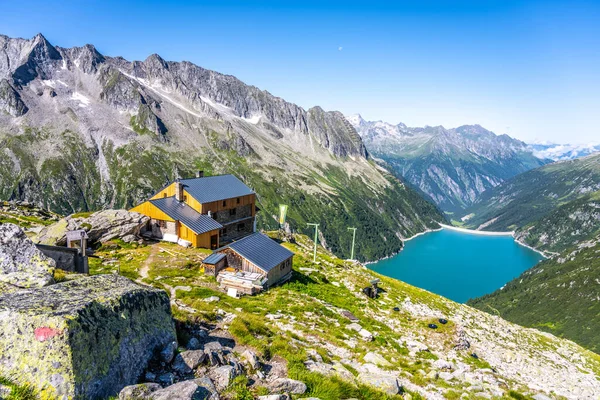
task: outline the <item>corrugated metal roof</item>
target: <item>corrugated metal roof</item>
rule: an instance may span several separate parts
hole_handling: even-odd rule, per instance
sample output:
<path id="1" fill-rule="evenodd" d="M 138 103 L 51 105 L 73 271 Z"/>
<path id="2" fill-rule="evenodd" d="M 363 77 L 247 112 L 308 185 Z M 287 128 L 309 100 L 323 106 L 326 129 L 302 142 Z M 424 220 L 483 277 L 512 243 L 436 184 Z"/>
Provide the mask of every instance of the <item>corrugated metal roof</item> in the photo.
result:
<path id="1" fill-rule="evenodd" d="M 253 194 L 255 193 L 239 179 L 233 175 L 221 175 L 217 176 L 213 176 L 198 178 L 181 179 L 180 181 L 183 185 L 185 190 L 200 203 L 204 203 L 222 200 Z"/>
<path id="2" fill-rule="evenodd" d="M 255 233 L 230 244 L 223 248 L 230 248 L 251 262 L 258 267 L 268 272 L 275 267 L 292 256 L 292 252 L 279 244 L 267 236 L 261 233 Z"/>
<path id="3" fill-rule="evenodd" d="M 221 253 L 212 253 L 212 254 L 205 258 L 203 261 L 204 264 L 209 264 L 213 265 L 217 263 L 223 259 L 226 255 Z"/>
<path id="4" fill-rule="evenodd" d="M 179 221 L 189 228 L 197 234 L 208 232 L 214 230 L 221 229 L 223 226 L 211 217 L 199 213 L 184 203 L 178 201 L 173 197 L 150 200 L 150 202 L 173 219 Z"/>

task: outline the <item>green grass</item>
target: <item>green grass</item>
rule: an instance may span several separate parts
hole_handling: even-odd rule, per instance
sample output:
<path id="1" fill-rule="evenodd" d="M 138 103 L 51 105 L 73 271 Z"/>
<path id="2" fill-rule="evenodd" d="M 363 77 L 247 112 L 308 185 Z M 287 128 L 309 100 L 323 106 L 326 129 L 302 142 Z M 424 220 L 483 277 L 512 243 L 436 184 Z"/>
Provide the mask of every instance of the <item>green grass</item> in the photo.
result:
<path id="1" fill-rule="evenodd" d="M 600 295 L 600 288 L 592 277 L 600 276 L 600 244 L 577 252 L 572 256 L 568 256 L 574 249 L 569 250 L 559 257 L 567 258 L 566 262 L 560 262 L 555 259 L 546 260 L 525 272 L 519 277 L 510 282 L 502 289 L 477 299 L 471 300 L 468 304 L 487 312 L 493 312 L 508 320 L 522 325 L 534 327 L 551 333 L 555 335 L 568 338 L 595 352 L 600 353 L 600 305 L 597 299 Z"/>
<path id="2" fill-rule="evenodd" d="M 37 400 L 38 397 L 35 391 L 30 385 L 24 384 L 18 384 L 11 380 L 7 378 L 0 376 L 0 385 L 8 386 L 11 390 L 11 393 L 7 397 L 3 397 L 4 400 Z"/>

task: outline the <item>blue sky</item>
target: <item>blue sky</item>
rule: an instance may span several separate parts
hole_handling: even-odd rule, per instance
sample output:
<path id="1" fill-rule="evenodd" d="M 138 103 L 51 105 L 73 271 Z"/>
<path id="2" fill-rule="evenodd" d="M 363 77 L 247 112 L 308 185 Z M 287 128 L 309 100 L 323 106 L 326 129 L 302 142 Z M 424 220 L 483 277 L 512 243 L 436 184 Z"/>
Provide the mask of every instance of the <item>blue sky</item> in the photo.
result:
<path id="1" fill-rule="evenodd" d="M 92 43 L 105 55 L 144 60 L 149 54 L 157 53 L 167 60 L 189 60 L 201 66 L 232 75 L 306 108 L 316 105 L 350 114 L 359 113 L 366 119 L 405 123 L 411 126 L 434 125 L 454 126 L 478 123 L 498 133 L 506 133 L 524 140 L 546 140 L 575 143 L 600 140 L 600 2 L 563 1 L 515 2 L 509 0 L 461 2 L 440 1 L 402 2 L 307 1 L 299 2 L 213 1 L 65 1 L 56 2 L 28 1 L 26 6 L 21 2 L 3 1 L 0 16 L 0 34 L 30 38 L 40 31 L 55 45 L 67 47 Z"/>

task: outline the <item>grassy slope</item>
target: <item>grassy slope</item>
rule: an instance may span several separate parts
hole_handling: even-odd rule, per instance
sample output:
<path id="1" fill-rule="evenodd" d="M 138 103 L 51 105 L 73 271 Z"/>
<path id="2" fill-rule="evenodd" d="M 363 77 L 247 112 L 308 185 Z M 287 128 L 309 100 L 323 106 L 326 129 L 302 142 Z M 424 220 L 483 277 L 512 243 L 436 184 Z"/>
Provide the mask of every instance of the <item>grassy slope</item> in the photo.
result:
<path id="1" fill-rule="evenodd" d="M 30 130 L 21 135 L 0 138 L 0 142 L 20 160 L 20 170 L 15 178 L 7 152 L 0 152 L 0 198 L 19 197 L 23 189 L 29 192 L 28 198 L 46 208 L 63 214 L 107 208 L 129 208 L 144 200 L 178 176 L 194 176 L 196 170 L 204 170 L 207 175 L 229 173 L 239 176 L 257 192 L 261 211 L 259 215 L 259 226 L 266 229 L 275 228 L 275 220 L 280 202 L 290 205 L 289 222 L 293 230 L 308 233 L 307 221 L 320 223 L 328 247 L 342 257 L 350 257 L 351 238 L 346 227 L 353 226 L 359 229 L 361 240 L 357 241 L 356 256 L 361 260 L 373 260 L 391 255 L 402 248 L 400 237 L 407 237 L 437 226 L 436 222 L 444 219 L 432 204 L 424 200 L 415 192 L 390 175 L 384 174 L 389 182 L 388 188 L 373 189 L 368 176 L 352 176 L 348 171 L 349 165 L 338 162 L 294 173 L 265 164 L 254 156 L 241 157 L 234 151 L 221 150 L 215 141 L 210 154 L 189 154 L 158 145 L 146 148 L 135 143 L 116 148 L 106 142 L 103 147 L 107 168 L 108 179 L 101 179 L 94 158 L 78 137 L 67 131 L 63 133 L 64 145 L 57 141 L 56 157 L 48 159 L 38 173 L 36 159 L 32 151 L 55 142 L 52 136 L 41 131 Z M 377 171 L 373 165 L 358 171 Z M 25 182 L 33 182 L 33 186 L 23 187 Z M 381 172 L 376 172 L 381 180 Z"/>
<path id="2" fill-rule="evenodd" d="M 507 284 L 504 289 L 473 300 L 469 303 L 480 309 L 497 314 L 513 322 L 542 329 L 573 340 L 595 351 L 600 351 L 600 310 L 597 299 L 600 293 L 595 279 L 600 271 L 598 260 L 598 246 L 579 252 L 573 250 L 592 240 L 597 240 L 600 229 L 600 154 L 576 160 L 552 164 L 527 172 L 484 194 L 482 201 L 470 211 L 475 215 L 465 224 L 473 229 L 488 221 L 495 221 L 485 226 L 484 230 L 516 230 L 517 239 L 529 245 L 552 254 L 555 258 L 541 263 Z"/>
<path id="3" fill-rule="evenodd" d="M 600 284 L 598 280 L 600 276 L 600 243 L 591 247 L 576 251 L 568 251 L 565 256 L 545 261 L 525 272 L 518 278 L 507 284 L 503 289 L 469 302 L 468 304 L 485 311 L 491 312 L 516 323 L 537 328 L 573 340 L 600 354 Z"/>
<path id="4" fill-rule="evenodd" d="M 499 231 L 513 230 L 527 225 L 554 211 L 557 207 L 578 199 L 586 194 L 600 189 L 600 154 L 584 158 L 551 164 L 524 173 L 496 187 L 485 192 L 474 206 L 465 211 L 465 215 L 473 214 L 466 225 L 471 228 L 476 228 L 487 223 L 484 230 Z"/>
<path id="5" fill-rule="evenodd" d="M 312 244 L 305 236 L 296 236 L 298 243 L 285 245 L 295 252 L 293 279 L 289 282 L 256 296 L 231 299 L 219 291 L 213 278 L 202 275 L 199 262 L 208 252 L 164 243 L 151 246 L 109 245 L 98 253 L 101 258 L 92 260 L 90 267 L 93 273 L 110 273 L 120 265 L 121 273 L 133 279 L 139 278 L 139 271 L 151 253 L 155 254 L 149 264 L 149 276 L 145 281 L 149 284 L 169 290 L 177 286 L 190 286 L 192 291 L 176 290 L 177 301 L 195 310 L 193 314 L 179 307 L 174 308 L 175 315 L 181 325 L 198 323 L 218 324 L 222 311 L 235 315 L 235 319 L 226 327 L 238 343 L 253 347 L 265 358 L 281 357 L 287 361 L 289 376 L 307 382 L 309 392 L 304 395 L 327 400 L 346 398 L 369 399 L 393 399 L 364 386 L 308 371 L 304 364 L 308 357 L 307 349 L 316 349 L 326 362 L 341 361 L 351 373 L 356 373 L 346 359 L 360 360 L 370 350 L 383 355 L 391 364 L 387 369 L 397 372 L 415 398 L 420 399 L 419 390 L 440 391 L 449 399 L 458 398 L 464 393 L 467 399 L 479 398 L 469 388 L 470 384 L 455 381 L 451 383 L 426 376 L 433 368 L 433 362 L 442 354 L 453 353 L 455 360 L 474 370 L 492 367 L 502 370 L 502 365 L 490 365 L 483 354 L 488 343 L 474 343 L 470 351 L 452 352 L 458 325 L 466 324 L 477 330 L 486 329 L 480 335 L 495 338 L 494 328 L 479 328 L 499 324 L 491 317 L 401 282 L 384 277 L 354 264 L 339 259 L 319 247 L 318 264 L 311 261 Z M 518 348 L 534 354 L 554 351 L 563 345 L 533 332 L 520 331 L 512 326 Z M 402 304 L 407 299 L 425 310 L 436 310 L 434 314 L 449 316 L 450 322 L 434 332 L 426 326 L 436 318 L 416 315 L 403 307 L 399 312 L 392 311 L 393 306 Z M 377 335 L 373 343 L 355 339 L 357 334 L 346 327 L 349 321 L 339 314 L 340 309 L 349 310 L 360 319 L 361 326 Z M 374 277 L 380 278 L 385 291 L 377 301 L 368 299 L 359 292 Z M 423 340 L 435 351 L 410 354 L 406 344 L 407 339 Z M 518 393 L 529 391 L 522 381 L 504 377 L 507 390 L 505 398 L 510 398 L 509 389 L 518 398 Z M 576 349 L 585 356 L 587 367 L 600 373 L 600 357 Z M 222 299 L 217 303 L 206 303 L 203 298 L 218 296 Z M 281 314 L 281 319 L 270 321 L 266 314 Z M 472 351 L 478 351 L 480 358 L 476 360 L 469 356 Z M 242 384 L 237 389 L 240 393 L 250 390 Z M 252 388 L 253 394 L 261 393 L 262 388 Z M 340 357 L 342 351 L 352 355 Z"/>

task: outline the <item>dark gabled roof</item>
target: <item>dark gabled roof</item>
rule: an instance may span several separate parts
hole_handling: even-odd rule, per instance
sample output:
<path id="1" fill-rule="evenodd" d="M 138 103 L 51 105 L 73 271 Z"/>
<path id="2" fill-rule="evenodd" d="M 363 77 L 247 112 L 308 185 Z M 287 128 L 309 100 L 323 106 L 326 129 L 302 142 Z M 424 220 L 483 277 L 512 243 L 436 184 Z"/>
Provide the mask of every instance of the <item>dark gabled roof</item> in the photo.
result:
<path id="1" fill-rule="evenodd" d="M 221 175 L 219 176 L 213 176 L 198 178 L 181 179 L 180 181 L 183 185 L 184 189 L 195 199 L 200 203 L 204 203 L 222 200 L 253 194 L 255 193 L 239 179 L 233 175 Z"/>
<path id="2" fill-rule="evenodd" d="M 200 234 L 214 230 L 221 229 L 223 226 L 212 218 L 208 216 L 199 213 L 184 203 L 178 201 L 173 197 L 150 200 L 149 201 L 166 214 L 173 219 L 179 221 L 197 234 Z"/>
<path id="3" fill-rule="evenodd" d="M 261 233 L 254 233 L 222 248 L 230 248 L 243 257 L 258 267 L 268 272 L 275 267 L 284 261 L 293 256 L 293 252 L 280 245 L 269 237 Z"/>
<path id="4" fill-rule="evenodd" d="M 208 264 L 212 265 L 216 264 L 223 259 L 226 255 L 222 253 L 212 253 L 212 254 L 205 258 L 203 261 L 204 264 Z"/>

